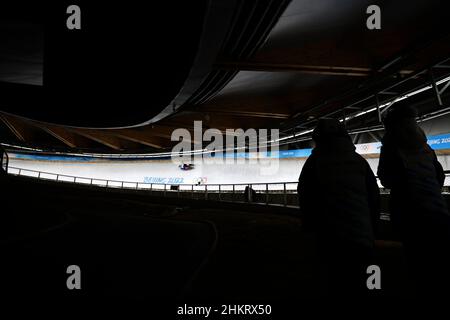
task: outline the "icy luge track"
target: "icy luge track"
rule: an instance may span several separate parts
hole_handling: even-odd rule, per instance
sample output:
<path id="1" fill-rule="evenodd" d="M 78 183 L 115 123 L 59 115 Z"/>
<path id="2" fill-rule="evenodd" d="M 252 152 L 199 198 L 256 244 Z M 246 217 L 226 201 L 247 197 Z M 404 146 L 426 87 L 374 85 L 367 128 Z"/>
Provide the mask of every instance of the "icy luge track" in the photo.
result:
<path id="1" fill-rule="evenodd" d="M 257 203 L 264 203 L 267 205 L 282 205 L 287 206 L 293 201 L 288 201 L 288 196 L 295 195 L 297 187 L 297 182 L 256 183 L 222 184 L 205 184 L 201 185 L 189 184 L 161 184 L 138 182 L 111 180 L 74 176 L 39 171 L 9 166 L 7 170 L 8 175 L 21 176 L 66 183 L 73 183 L 100 187 L 125 189 L 146 190 L 156 195 L 169 196 L 177 195 L 179 198 L 181 194 L 190 194 L 192 198 L 210 200 L 214 194 L 213 199 L 221 201 L 233 201 L 234 197 L 227 197 L 227 195 L 237 195 L 242 196 L 247 186 L 256 191 L 259 194 Z M 281 196 L 281 201 L 271 201 L 274 195 Z M 244 196 L 240 201 L 245 200 Z"/>

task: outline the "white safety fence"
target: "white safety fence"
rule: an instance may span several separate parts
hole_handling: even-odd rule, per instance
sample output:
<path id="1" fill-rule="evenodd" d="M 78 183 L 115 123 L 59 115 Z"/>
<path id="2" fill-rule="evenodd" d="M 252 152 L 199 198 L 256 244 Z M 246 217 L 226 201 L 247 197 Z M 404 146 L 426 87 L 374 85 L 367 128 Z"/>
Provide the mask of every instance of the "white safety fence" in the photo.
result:
<path id="1" fill-rule="evenodd" d="M 9 166 L 7 170 L 8 174 L 37 178 L 38 179 L 97 186 L 111 188 L 130 189 L 141 190 L 158 191 L 166 193 L 174 193 L 187 192 L 209 194 L 207 193 L 226 194 L 243 193 L 247 187 L 253 189 L 256 193 L 275 194 L 280 194 L 285 195 L 295 193 L 297 189 L 297 182 L 264 183 L 230 184 L 163 184 L 123 181 L 74 176 L 45 172 Z"/>

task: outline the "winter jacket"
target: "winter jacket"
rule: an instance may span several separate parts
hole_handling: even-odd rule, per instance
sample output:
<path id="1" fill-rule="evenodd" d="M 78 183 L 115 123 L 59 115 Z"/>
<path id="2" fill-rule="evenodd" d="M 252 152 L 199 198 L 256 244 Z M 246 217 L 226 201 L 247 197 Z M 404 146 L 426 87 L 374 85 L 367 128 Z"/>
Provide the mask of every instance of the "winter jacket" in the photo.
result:
<path id="1" fill-rule="evenodd" d="M 367 161 L 355 152 L 355 147 L 348 136 L 334 136 L 330 134 L 326 140 L 319 143 L 305 163 L 299 179 L 298 190 L 300 209 L 304 217 L 306 226 L 314 230 L 323 238 L 327 238 L 331 241 L 343 240 L 352 242 L 369 247 L 373 247 L 374 237 L 374 227 L 379 216 L 380 202 L 379 189 L 374 175 Z"/>
<path id="2" fill-rule="evenodd" d="M 445 178 L 443 169 L 434 152 L 427 144 L 425 135 L 413 118 L 399 120 L 396 125 L 388 129 L 383 139 L 378 170 L 378 175 L 384 187 L 391 189 L 390 200 L 390 214 L 395 228 L 405 237 L 419 237 L 420 234 L 429 238 L 436 236 L 436 232 L 441 229 L 450 236 L 450 217 L 446 203 L 441 191 Z"/>

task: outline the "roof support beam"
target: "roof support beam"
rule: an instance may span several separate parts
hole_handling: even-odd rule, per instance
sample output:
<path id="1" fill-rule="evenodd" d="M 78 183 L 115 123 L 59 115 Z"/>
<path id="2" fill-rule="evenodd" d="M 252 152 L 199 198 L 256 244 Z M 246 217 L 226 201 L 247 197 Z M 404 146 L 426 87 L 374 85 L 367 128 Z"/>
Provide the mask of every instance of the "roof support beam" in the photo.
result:
<path id="1" fill-rule="evenodd" d="M 97 142 L 117 151 L 121 151 L 122 149 L 121 145 L 117 138 L 115 138 L 111 136 L 107 136 L 103 134 L 102 135 L 91 132 L 90 132 L 83 130 L 77 130 L 72 132 L 80 135 Z"/>
<path id="2" fill-rule="evenodd" d="M 159 149 L 161 149 L 164 147 L 160 144 L 159 144 L 145 140 L 141 138 L 136 137 L 132 137 L 128 135 L 124 134 L 118 134 L 114 135 L 120 138 L 134 142 L 147 146 Z"/>
<path id="3" fill-rule="evenodd" d="M 343 67 L 323 66 L 302 65 L 290 64 L 262 63 L 264 62 L 220 62 L 215 64 L 215 67 L 219 69 L 243 71 L 255 71 L 278 72 L 298 72 L 323 75 L 331 75 L 365 77 L 369 76 L 372 71 L 368 68 Z"/>
<path id="4" fill-rule="evenodd" d="M 370 76 L 375 71 L 369 68 L 361 67 L 325 66 L 307 65 L 287 64 L 283 64 L 259 62 L 224 61 L 215 64 L 215 68 L 227 70 L 248 71 L 284 72 L 299 72 L 312 74 L 327 75 L 362 77 Z M 398 73 L 406 75 L 411 74 L 412 70 L 402 70 Z"/>
<path id="5" fill-rule="evenodd" d="M 119 137 L 138 143 L 156 148 L 163 149 L 167 144 L 167 140 L 171 140 L 172 136 L 172 132 L 176 129 L 181 128 L 185 129 L 189 131 L 191 135 L 191 142 L 196 143 L 200 143 L 200 141 L 196 141 L 192 138 L 194 137 L 193 129 L 185 128 L 182 126 L 178 127 L 174 127 L 172 130 L 164 132 L 158 132 L 156 127 L 148 131 L 144 131 L 129 129 L 123 129 L 116 132 L 114 134 Z M 163 127 L 169 128 L 173 127 L 165 126 Z"/>
<path id="6" fill-rule="evenodd" d="M 286 119 L 289 118 L 289 114 L 279 113 L 264 112 L 250 111 L 245 111 L 225 110 L 211 109 L 207 109 L 204 111 L 197 110 L 191 111 L 188 112 L 203 113 L 223 114 L 244 117 L 261 118 Z"/>
<path id="7" fill-rule="evenodd" d="M 22 128 L 18 128 L 20 127 L 12 118 L 7 116 L 4 114 L 0 114 L 0 120 L 4 121 L 3 122 L 19 141 L 25 142 L 25 140 L 23 132 L 24 129 Z"/>
<path id="8" fill-rule="evenodd" d="M 440 92 L 437 86 L 437 85 L 432 69 L 431 70 L 430 68 L 429 73 L 431 80 L 431 82 L 435 96 L 439 106 L 442 107 L 443 105 L 443 104 Z"/>
<path id="9" fill-rule="evenodd" d="M 38 125 L 40 128 L 46 132 L 62 142 L 66 145 L 71 148 L 77 148 L 77 145 L 68 140 L 71 140 L 66 131 L 62 130 L 58 130 L 54 128 L 47 127 L 42 125 Z"/>

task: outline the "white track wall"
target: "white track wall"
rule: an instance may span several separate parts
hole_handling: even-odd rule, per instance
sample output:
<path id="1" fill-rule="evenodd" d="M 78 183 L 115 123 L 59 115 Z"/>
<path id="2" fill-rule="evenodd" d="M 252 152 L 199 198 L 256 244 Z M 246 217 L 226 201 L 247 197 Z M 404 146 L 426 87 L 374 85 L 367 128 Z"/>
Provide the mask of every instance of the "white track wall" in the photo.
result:
<path id="1" fill-rule="evenodd" d="M 194 169 L 187 171 L 182 170 L 169 160 L 149 160 L 127 161 L 122 160 L 80 161 L 60 161 L 17 159 L 12 155 L 8 166 L 38 171 L 74 176 L 101 179 L 135 182 L 141 182 L 175 184 L 196 184 L 202 177 L 202 183 L 213 184 L 267 183 L 290 182 L 297 181 L 306 158 L 280 159 L 277 167 L 271 174 L 265 174 L 261 167 L 268 164 L 249 163 L 247 159 L 244 163 L 224 164 L 217 164 L 197 163 Z M 449 155 L 438 157 L 445 170 L 449 170 L 450 166 Z M 367 158 L 368 161 L 375 175 L 378 163 L 378 158 Z M 450 177 L 446 178 L 446 186 L 450 185 Z M 276 164 L 274 161 L 271 165 L 276 168 Z"/>

